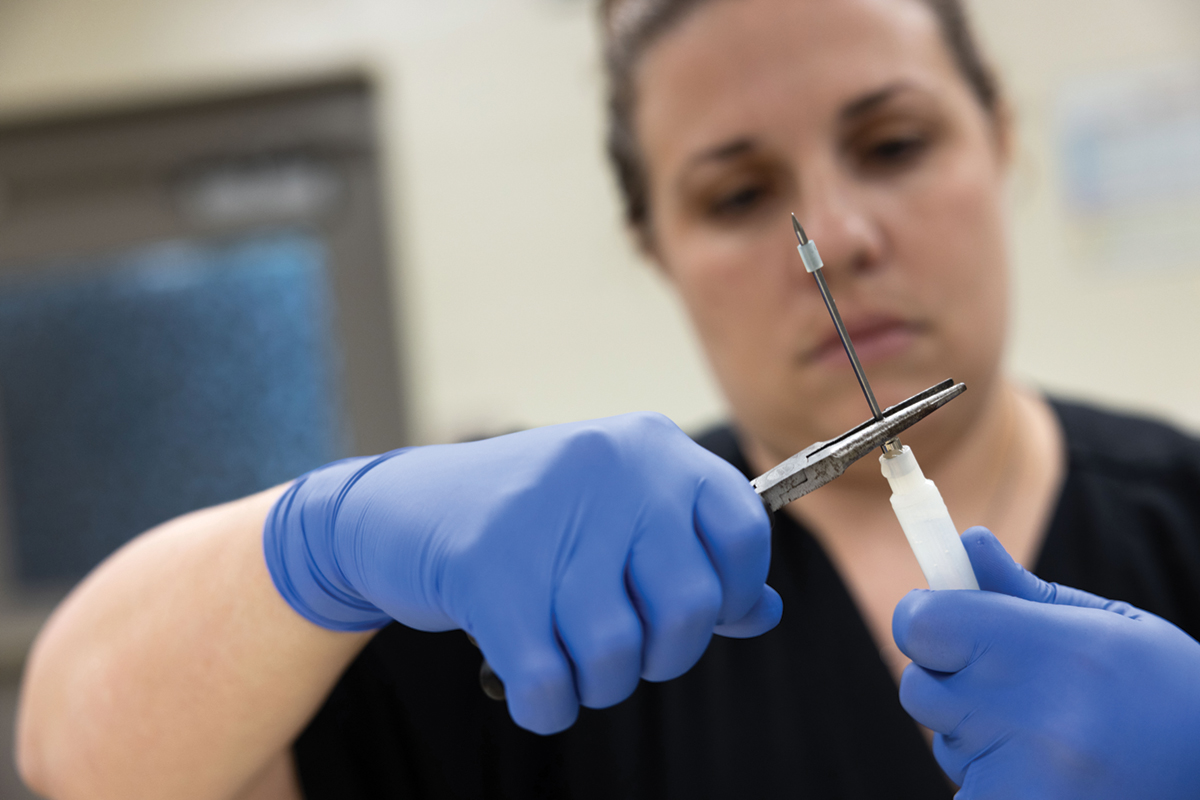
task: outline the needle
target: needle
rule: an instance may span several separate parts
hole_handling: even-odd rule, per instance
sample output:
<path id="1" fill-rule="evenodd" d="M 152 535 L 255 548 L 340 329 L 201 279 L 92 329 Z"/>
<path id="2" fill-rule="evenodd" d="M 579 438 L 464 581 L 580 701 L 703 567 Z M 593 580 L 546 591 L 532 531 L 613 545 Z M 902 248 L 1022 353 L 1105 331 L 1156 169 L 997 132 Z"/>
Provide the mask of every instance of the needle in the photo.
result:
<path id="1" fill-rule="evenodd" d="M 882 421 L 884 417 L 871 388 L 822 272 L 823 263 L 816 248 L 815 243 L 810 240 L 795 215 L 791 215 L 794 230 L 799 243 L 799 250 L 807 271 L 813 274 L 841 341 L 875 420 Z M 899 440 L 892 440 L 884 444 L 884 452 L 888 453 L 894 443 L 898 451 Z"/>

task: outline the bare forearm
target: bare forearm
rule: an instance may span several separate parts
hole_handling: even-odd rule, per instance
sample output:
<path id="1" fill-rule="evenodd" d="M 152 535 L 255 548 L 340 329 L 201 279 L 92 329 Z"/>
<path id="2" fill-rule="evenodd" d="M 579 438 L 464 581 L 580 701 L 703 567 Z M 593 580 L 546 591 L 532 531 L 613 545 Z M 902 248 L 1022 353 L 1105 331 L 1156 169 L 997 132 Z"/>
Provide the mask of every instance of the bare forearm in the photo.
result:
<path id="1" fill-rule="evenodd" d="M 261 529 L 277 490 L 180 518 L 140 537 L 112 557 L 72 593 L 47 624 L 31 654 L 22 693 L 18 727 L 18 757 L 23 774 L 37 790 L 59 800 L 74 798 L 220 798 L 236 796 L 285 750 L 369 635 L 325 631 L 292 612 L 273 587 L 262 556 Z"/>

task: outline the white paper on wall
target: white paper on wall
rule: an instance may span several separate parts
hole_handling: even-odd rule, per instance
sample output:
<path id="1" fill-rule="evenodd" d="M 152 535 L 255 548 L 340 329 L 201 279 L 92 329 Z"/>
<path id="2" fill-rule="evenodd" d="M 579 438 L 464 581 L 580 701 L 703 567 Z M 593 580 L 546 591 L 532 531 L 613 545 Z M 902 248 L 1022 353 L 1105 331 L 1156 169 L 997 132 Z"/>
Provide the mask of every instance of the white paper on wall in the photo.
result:
<path id="1" fill-rule="evenodd" d="M 1200 267 L 1200 61 L 1123 71 L 1073 82 L 1063 89 L 1058 102 L 1060 173 L 1074 252 L 1085 267 L 1125 273 Z"/>

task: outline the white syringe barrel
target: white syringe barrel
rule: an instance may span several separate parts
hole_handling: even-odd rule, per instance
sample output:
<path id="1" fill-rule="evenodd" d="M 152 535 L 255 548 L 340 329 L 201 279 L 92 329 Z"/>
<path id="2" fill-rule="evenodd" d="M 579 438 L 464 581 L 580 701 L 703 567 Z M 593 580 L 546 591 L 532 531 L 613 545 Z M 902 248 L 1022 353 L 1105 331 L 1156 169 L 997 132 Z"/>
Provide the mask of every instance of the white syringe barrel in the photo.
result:
<path id="1" fill-rule="evenodd" d="M 978 584 L 965 549 L 935 483 L 924 476 L 910 449 L 905 445 L 898 454 L 880 457 L 881 468 L 892 489 L 891 504 L 931 589 L 979 589 Z"/>

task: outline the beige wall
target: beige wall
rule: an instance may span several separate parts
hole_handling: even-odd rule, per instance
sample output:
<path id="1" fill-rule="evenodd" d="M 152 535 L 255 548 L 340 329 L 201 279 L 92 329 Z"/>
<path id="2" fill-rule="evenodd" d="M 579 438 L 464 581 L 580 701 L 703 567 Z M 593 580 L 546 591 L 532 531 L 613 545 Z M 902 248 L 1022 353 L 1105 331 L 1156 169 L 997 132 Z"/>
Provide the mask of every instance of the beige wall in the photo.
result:
<path id="1" fill-rule="evenodd" d="M 472 429 L 546 423 L 644 408 L 661 410 L 688 427 L 719 416 L 721 405 L 675 302 L 656 275 L 634 256 L 620 229 L 617 206 L 601 152 L 599 82 L 589 0 L 0 0 L 0 118 L 21 118 L 88 106 L 105 107 L 354 70 L 368 71 L 380 87 L 400 309 L 419 434 L 426 441 L 450 438 Z M 1021 120 L 1022 148 L 1013 188 L 1017 310 L 1011 360 L 1015 371 L 1051 388 L 1155 409 L 1200 424 L 1200 381 L 1194 368 L 1200 269 L 1134 278 L 1099 275 L 1068 258 L 1051 142 L 1054 103 L 1065 80 L 1089 73 L 1200 53 L 1200 7 L 1192 0 L 975 0 L 987 38 L 1006 75 Z"/>
<path id="2" fill-rule="evenodd" d="M 1200 428 L 1200 246 L 1190 265 L 1157 272 L 1153 263 L 1132 263 L 1124 273 L 1107 272 L 1074 258 L 1070 246 L 1070 223 L 1063 203 L 1054 148 L 1056 102 L 1073 82 L 1159 63 L 1200 62 L 1200 4 L 1192 0 L 973 0 L 977 21 L 1002 72 L 1018 116 L 1021 148 L 1013 184 L 1013 259 L 1015 267 L 1015 316 L 1010 361 L 1015 372 L 1043 386 L 1068 394 L 1156 412 Z M 1200 232 L 1200 217 L 1193 224 Z"/>

